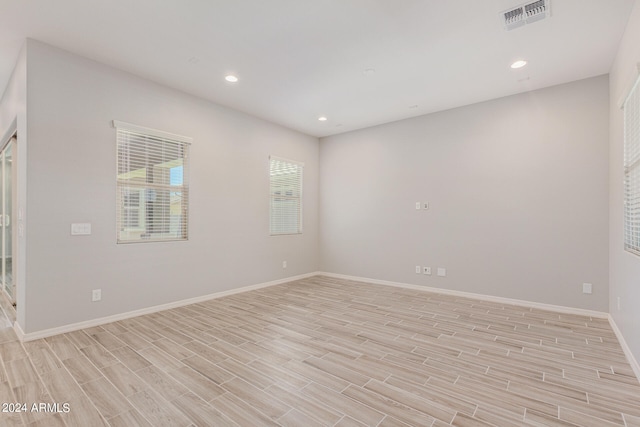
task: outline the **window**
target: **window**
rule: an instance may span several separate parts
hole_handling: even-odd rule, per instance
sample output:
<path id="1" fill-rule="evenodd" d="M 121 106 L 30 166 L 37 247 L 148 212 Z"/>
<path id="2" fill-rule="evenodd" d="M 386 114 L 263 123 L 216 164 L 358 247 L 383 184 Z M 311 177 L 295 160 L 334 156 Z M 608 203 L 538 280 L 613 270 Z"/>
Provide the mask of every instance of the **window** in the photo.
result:
<path id="1" fill-rule="evenodd" d="M 141 223 L 145 220 L 142 216 L 143 209 L 140 208 L 141 194 L 139 194 L 145 190 L 138 190 L 126 188 L 122 190 L 123 201 L 123 213 L 122 217 L 124 228 L 129 229 L 139 229 Z"/>
<path id="2" fill-rule="evenodd" d="M 624 218 L 624 242 L 626 250 L 640 256 L 640 79 L 639 77 L 624 103 Z"/>
<path id="3" fill-rule="evenodd" d="M 114 121 L 117 133 L 117 243 L 177 240 L 186 240 L 188 235 L 187 231 L 188 209 L 188 182 L 187 182 L 189 138 L 137 126 L 122 122 Z"/>
<path id="4" fill-rule="evenodd" d="M 275 235 L 298 234 L 302 233 L 302 181 L 304 164 L 299 162 L 283 159 L 272 156 L 270 158 L 270 234 Z"/>

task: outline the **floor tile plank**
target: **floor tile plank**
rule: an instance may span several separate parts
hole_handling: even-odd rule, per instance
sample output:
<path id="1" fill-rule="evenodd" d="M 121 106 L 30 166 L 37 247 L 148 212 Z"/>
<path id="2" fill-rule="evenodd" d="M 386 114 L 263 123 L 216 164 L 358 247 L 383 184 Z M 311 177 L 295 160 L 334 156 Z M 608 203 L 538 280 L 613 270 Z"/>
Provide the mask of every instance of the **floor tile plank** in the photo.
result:
<path id="1" fill-rule="evenodd" d="M 318 276 L 290 282 L 20 344 L 9 322 L 0 319 L 0 398 L 4 401 L 70 403 L 70 413 L 0 414 L 0 425 L 74 426 L 261 426 L 294 425 L 346 427 L 467 426 L 531 426 L 640 427 L 640 386 L 607 319 L 567 314 L 431 292 Z"/>

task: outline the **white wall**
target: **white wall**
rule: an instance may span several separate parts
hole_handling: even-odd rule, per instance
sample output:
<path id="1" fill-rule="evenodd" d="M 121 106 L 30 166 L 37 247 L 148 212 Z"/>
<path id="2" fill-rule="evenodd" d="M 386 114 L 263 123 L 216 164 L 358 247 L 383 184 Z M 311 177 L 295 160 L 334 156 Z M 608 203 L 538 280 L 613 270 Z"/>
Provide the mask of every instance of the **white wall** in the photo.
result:
<path id="1" fill-rule="evenodd" d="M 321 139 L 320 154 L 320 266 L 323 271 L 601 311 L 608 310 L 608 77 L 602 76 L 568 84 Z M 432 276 L 415 275 L 416 265 L 433 267 Z M 582 294 L 582 282 L 593 283 L 593 295 Z M 416 201 L 429 201 L 429 211 L 416 211 Z M 436 277 L 435 267 L 446 267 L 447 277 Z"/>
<path id="2" fill-rule="evenodd" d="M 35 41 L 28 40 L 28 161 L 26 319 L 21 327 L 28 333 L 305 273 L 317 271 L 318 139 L 313 138 L 182 93 Z M 116 244 L 115 204 L 116 154 L 116 134 L 110 123 L 113 119 L 193 137 L 191 152 L 189 242 Z M 304 235 L 270 237 L 268 230 L 268 158 L 272 154 L 304 162 Z M 70 236 L 70 224 L 74 222 L 91 222 L 91 236 Z M 102 302 L 91 303 L 91 289 L 102 289 Z M 288 269 L 282 269 L 282 260 L 288 261 Z"/>
<path id="3" fill-rule="evenodd" d="M 610 72 L 610 227 L 610 313 L 624 337 L 636 360 L 640 360 L 640 258 L 625 251 L 623 247 L 623 162 L 624 123 L 623 112 L 620 108 L 620 102 L 628 93 L 634 80 L 637 78 L 640 59 L 640 2 L 636 1 L 614 63 Z M 617 297 L 621 300 L 621 310 L 617 309 Z"/>

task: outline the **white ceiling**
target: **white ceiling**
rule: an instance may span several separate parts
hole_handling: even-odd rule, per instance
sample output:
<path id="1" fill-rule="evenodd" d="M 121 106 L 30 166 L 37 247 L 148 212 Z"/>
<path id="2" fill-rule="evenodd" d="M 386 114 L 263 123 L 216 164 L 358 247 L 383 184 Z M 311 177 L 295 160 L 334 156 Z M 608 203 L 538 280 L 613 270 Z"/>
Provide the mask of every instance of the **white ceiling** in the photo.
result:
<path id="1" fill-rule="evenodd" d="M 212 101 L 315 136 L 325 136 L 608 73 L 635 0 L 551 0 L 551 18 L 507 32 L 501 26 L 499 12 L 525 2 L 521 0 L 123 0 L 0 0 L 0 88 L 4 88 L 25 38 L 33 38 Z M 508 66 L 519 57 L 530 61 L 526 68 L 514 71 Z M 233 85 L 223 81 L 226 73 L 235 73 L 241 80 Z M 322 114 L 329 118 L 325 123 L 317 120 Z"/>

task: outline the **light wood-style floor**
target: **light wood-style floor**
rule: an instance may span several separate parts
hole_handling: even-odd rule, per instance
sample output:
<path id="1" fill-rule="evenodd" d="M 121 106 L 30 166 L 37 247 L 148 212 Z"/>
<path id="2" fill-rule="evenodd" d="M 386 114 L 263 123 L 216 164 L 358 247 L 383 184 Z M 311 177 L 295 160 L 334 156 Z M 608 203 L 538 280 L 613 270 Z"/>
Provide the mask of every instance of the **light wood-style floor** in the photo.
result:
<path id="1" fill-rule="evenodd" d="M 591 427 L 640 426 L 640 387 L 607 320 L 551 312 L 432 293 L 328 278 L 320 276 L 21 344 L 10 328 L 0 329 L 0 402 L 69 404 L 69 413 L 26 412 L 18 414 L 0 413 L 0 425 L 77 426 L 341 426 L 587 426 Z"/>

